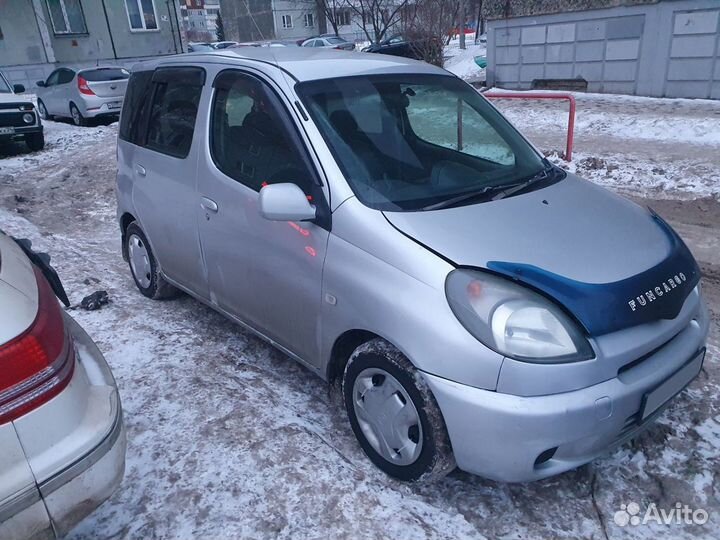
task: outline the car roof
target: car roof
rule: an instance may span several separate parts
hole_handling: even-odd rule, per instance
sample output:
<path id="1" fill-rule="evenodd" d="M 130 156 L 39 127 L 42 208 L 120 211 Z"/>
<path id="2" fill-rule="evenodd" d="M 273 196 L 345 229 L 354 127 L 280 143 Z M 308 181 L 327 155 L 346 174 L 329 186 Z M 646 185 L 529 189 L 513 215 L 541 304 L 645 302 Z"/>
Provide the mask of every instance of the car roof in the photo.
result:
<path id="1" fill-rule="evenodd" d="M 202 52 L 166 57 L 136 65 L 132 70 L 154 69 L 158 67 L 191 62 L 200 65 L 204 62 L 221 62 L 231 64 L 235 61 L 240 65 L 247 63 L 256 63 L 269 64 L 279 67 L 298 81 L 306 81 L 360 75 L 401 73 L 436 74 L 450 76 L 449 72 L 427 63 L 400 57 L 331 49 L 299 47 L 240 47 L 207 52 Z"/>

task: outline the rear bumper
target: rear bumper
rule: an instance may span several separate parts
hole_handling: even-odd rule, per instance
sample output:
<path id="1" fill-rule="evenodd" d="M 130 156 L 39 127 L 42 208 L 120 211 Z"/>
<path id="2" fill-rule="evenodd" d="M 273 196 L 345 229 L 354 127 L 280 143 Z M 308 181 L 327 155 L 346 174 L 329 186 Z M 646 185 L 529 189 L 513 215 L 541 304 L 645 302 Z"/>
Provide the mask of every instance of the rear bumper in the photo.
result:
<path id="1" fill-rule="evenodd" d="M 653 422 L 669 404 L 674 396 L 691 382 L 700 370 L 701 362 L 698 356 L 703 350 L 708 330 L 708 318 L 705 314 L 694 321 L 669 344 L 639 364 L 614 378 L 579 390 L 547 395 L 527 397 L 479 389 L 423 373 L 443 413 L 457 463 L 462 470 L 499 481 L 514 482 L 533 481 L 561 473 L 587 463 L 612 448 L 636 436 Z"/>
<path id="2" fill-rule="evenodd" d="M 28 507 L 24 510 L 18 509 L 18 519 L 42 497 L 49 526 L 56 536 L 63 536 L 107 499 L 121 483 L 124 474 L 126 447 L 126 438 L 119 395 L 110 369 L 99 350 L 82 328 L 67 315 L 65 321 L 74 338 L 77 351 L 75 371 L 68 387 L 47 403 L 15 421 L 14 426 L 24 450 L 38 489 L 35 500 L 28 499 Z"/>
<path id="3" fill-rule="evenodd" d="M 57 536 L 62 536 L 68 533 L 72 528 L 109 498 L 122 482 L 125 468 L 126 436 L 121 410 L 119 407 L 115 423 L 110 433 L 97 447 L 65 469 L 38 486 Z"/>
<path id="4" fill-rule="evenodd" d="M 80 107 L 82 115 L 87 118 L 93 118 L 103 116 L 117 116 L 120 114 L 122 106 L 124 100 L 124 96 L 102 98 L 100 97 L 92 97 L 88 96 L 83 99 Z"/>

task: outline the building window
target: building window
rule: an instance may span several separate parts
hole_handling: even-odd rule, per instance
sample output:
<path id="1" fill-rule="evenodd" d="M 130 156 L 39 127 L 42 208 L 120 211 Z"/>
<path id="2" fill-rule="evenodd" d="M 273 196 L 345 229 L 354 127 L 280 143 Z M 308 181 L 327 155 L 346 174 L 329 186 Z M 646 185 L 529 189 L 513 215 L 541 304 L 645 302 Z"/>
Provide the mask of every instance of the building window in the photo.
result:
<path id="1" fill-rule="evenodd" d="M 314 27 L 314 15 L 311 13 L 306 13 L 304 16 L 304 26 L 307 27 Z"/>
<path id="2" fill-rule="evenodd" d="M 348 26 L 352 23 L 350 21 L 351 19 L 351 14 L 349 9 L 345 9 L 337 12 L 337 22 L 338 26 Z"/>
<path id="3" fill-rule="evenodd" d="M 293 28 L 293 23 L 291 15 L 282 15 L 282 27 L 285 29 Z"/>
<path id="4" fill-rule="evenodd" d="M 157 30 L 158 26 L 154 0 L 125 0 L 125 3 L 131 30 L 135 31 L 152 30 Z"/>
<path id="5" fill-rule="evenodd" d="M 80 0 L 46 0 L 48 10 L 53 28 L 54 34 L 83 34 L 88 33 Z"/>

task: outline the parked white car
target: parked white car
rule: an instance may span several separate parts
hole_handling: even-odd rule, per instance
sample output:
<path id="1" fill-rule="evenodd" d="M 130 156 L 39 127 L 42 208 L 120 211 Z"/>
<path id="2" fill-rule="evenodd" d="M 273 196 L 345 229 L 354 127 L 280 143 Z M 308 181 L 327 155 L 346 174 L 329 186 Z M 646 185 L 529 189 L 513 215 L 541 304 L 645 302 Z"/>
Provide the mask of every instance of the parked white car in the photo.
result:
<path id="1" fill-rule="evenodd" d="M 0 540 L 24 540 L 62 536 L 109 497 L 121 482 L 124 472 L 126 440 L 119 394 L 111 371 L 99 350 L 82 328 L 61 309 L 56 295 L 67 300 L 57 275 L 47 262 L 47 256 L 34 253 L 27 242 L 21 244 L 0 232 L 0 401 Z"/>
<path id="2" fill-rule="evenodd" d="M 37 100 L 35 95 L 25 93 L 25 87 L 20 84 L 11 85 L 0 71 L 0 142 L 24 140 L 31 151 L 38 151 L 44 149 L 44 138 L 42 122 L 36 112 Z"/>
<path id="3" fill-rule="evenodd" d="M 102 117 L 119 117 L 130 73 L 125 68 L 114 66 L 104 66 L 76 71 L 66 67 L 57 68 L 46 80 L 37 82 L 38 108 L 42 118 L 50 120 L 54 117 L 69 117 L 78 126 L 86 125 L 88 119 Z"/>

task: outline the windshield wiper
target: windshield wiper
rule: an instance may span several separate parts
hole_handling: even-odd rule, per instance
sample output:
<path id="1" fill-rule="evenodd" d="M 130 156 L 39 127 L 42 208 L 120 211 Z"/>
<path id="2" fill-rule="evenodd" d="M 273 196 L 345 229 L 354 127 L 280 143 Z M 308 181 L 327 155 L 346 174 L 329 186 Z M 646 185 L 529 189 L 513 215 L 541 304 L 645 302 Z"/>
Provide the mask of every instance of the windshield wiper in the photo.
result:
<path id="1" fill-rule="evenodd" d="M 458 195 L 449 199 L 423 207 L 421 210 L 425 211 L 443 209 L 458 205 L 464 202 L 478 198 L 485 197 L 493 201 L 501 199 L 520 192 L 526 189 L 536 183 L 548 179 L 557 169 L 549 161 L 545 161 L 546 165 L 541 171 L 522 181 L 507 185 L 485 186 L 479 190 Z"/>
<path id="2" fill-rule="evenodd" d="M 421 208 L 421 210 L 426 211 L 448 208 L 473 199 L 489 195 L 491 193 L 503 190 L 508 186 L 500 186 L 485 186 L 479 190 L 462 194 Z"/>
<path id="3" fill-rule="evenodd" d="M 541 181 L 548 179 L 556 172 L 556 168 L 548 161 L 547 164 L 541 171 L 521 182 L 504 187 L 504 189 L 498 191 L 492 198 L 493 201 L 502 199 L 520 192 Z"/>

